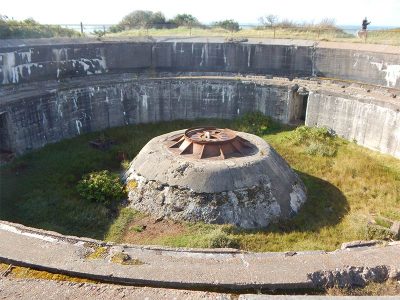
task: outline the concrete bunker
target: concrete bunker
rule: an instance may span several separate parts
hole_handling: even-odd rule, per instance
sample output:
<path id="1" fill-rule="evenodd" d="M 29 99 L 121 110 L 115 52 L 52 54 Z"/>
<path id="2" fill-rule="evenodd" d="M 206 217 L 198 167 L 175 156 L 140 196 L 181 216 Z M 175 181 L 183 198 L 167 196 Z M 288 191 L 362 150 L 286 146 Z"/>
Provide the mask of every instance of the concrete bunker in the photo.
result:
<path id="1" fill-rule="evenodd" d="M 130 205 L 137 210 L 151 214 L 157 218 L 166 218 L 195 222 L 202 221 L 208 223 L 231 224 L 244 228 L 263 228 L 271 223 L 294 216 L 306 200 L 306 188 L 298 176 L 275 150 L 260 137 L 247 133 L 208 127 L 200 127 L 187 130 L 176 131 L 153 138 L 140 152 L 132 162 L 126 176 Z"/>

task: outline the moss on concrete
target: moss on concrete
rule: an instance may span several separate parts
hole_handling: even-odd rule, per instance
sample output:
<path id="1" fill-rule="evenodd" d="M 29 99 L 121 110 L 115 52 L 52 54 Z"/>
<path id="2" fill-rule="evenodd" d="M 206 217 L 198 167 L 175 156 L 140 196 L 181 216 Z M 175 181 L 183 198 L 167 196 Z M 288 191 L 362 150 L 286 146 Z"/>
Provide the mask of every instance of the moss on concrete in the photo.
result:
<path id="1" fill-rule="evenodd" d="M 66 281 L 78 283 L 97 283 L 96 281 L 83 278 L 74 277 L 66 275 L 52 273 L 44 271 L 40 271 L 24 267 L 12 266 L 9 273 L 8 272 L 7 277 L 22 279 L 36 279 L 49 280 Z M 2 273 L 8 269 L 11 265 L 0 263 L 0 273 Z"/>
<path id="2" fill-rule="evenodd" d="M 132 258 L 127 254 L 122 252 L 117 252 L 119 253 L 115 253 L 111 258 L 111 262 L 124 265 L 140 265 L 144 264 L 143 262 L 138 259 Z"/>

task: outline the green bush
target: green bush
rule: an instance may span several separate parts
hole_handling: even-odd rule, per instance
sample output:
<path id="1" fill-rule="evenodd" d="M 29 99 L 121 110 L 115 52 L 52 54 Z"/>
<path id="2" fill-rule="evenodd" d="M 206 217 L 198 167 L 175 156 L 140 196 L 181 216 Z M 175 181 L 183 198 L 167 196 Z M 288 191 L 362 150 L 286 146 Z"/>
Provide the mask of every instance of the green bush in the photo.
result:
<path id="1" fill-rule="evenodd" d="M 113 174 L 106 170 L 94 172 L 84 175 L 82 179 L 77 186 L 77 190 L 81 197 L 86 200 L 95 202 L 103 204 L 109 206 L 116 203 L 122 199 L 126 198 L 126 194 L 124 186 L 122 185 L 118 176 Z"/>
<path id="2" fill-rule="evenodd" d="M 216 230 L 216 231 L 211 234 L 210 233 L 209 242 L 209 247 L 212 248 L 239 248 L 239 244 L 237 240 L 233 237 L 221 231 Z"/>
<path id="3" fill-rule="evenodd" d="M 325 127 L 314 127 L 300 126 L 295 130 L 291 136 L 292 141 L 296 145 L 302 145 L 306 147 L 305 152 L 310 155 L 319 155 L 323 156 L 332 157 L 336 155 L 338 146 L 337 140 L 335 135 L 332 131 Z"/>
<path id="4" fill-rule="evenodd" d="M 236 127 L 238 127 L 238 130 L 258 135 L 261 135 L 266 134 L 271 124 L 271 120 L 261 112 L 257 111 L 258 112 L 253 112 L 244 114 L 244 115 L 239 118 L 236 119 Z"/>
<path id="5" fill-rule="evenodd" d="M 230 19 L 229 20 L 225 20 L 217 22 L 216 21 L 213 25 L 214 27 L 218 27 L 231 31 L 231 32 L 238 31 L 240 30 L 240 26 L 239 23 L 234 20 Z"/>

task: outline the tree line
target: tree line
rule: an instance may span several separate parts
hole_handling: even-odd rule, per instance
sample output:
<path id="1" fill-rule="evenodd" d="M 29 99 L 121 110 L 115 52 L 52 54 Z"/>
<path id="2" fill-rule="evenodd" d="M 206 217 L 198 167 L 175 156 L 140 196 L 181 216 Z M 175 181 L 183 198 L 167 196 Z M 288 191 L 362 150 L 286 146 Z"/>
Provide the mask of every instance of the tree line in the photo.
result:
<path id="1" fill-rule="evenodd" d="M 197 18 L 190 14 L 179 14 L 171 19 L 167 19 L 162 12 L 155 12 L 149 11 L 137 10 L 132 12 L 127 15 L 117 24 L 110 27 L 109 31 L 114 33 L 126 30 L 135 29 L 148 29 L 152 28 L 159 29 L 170 29 L 185 26 L 183 27 L 195 28 L 195 27 L 199 28 L 218 27 L 231 31 L 238 31 L 240 28 L 239 23 L 232 19 L 215 22 L 210 26 L 201 23 Z"/>
<path id="2" fill-rule="evenodd" d="M 0 39 L 15 38 L 37 38 L 60 37 L 80 37 L 80 32 L 70 29 L 64 28 L 59 25 L 44 25 L 37 22 L 31 18 L 21 21 L 10 19 L 6 16 L 0 14 Z"/>

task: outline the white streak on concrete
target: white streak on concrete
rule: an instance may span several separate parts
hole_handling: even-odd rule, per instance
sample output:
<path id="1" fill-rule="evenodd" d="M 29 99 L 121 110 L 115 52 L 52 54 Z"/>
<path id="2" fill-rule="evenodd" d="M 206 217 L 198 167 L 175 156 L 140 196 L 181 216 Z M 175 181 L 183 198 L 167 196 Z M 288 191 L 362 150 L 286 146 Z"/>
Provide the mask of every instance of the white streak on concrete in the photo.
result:
<path id="1" fill-rule="evenodd" d="M 59 242 L 61 241 L 52 237 L 39 234 L 35 233 L 28 232 L 24 232 L 12 226 L 4 224 L 0 224 L 0 230 L 1 230 L 17 234 L 21 235 L 38 239 L 43 240 L 49 242 L 56 243 L 54 242 Z"/>
<path id="2" fill-rule="evenodd" d="M 251 63 L 251 47 L 247 47 L 248 57 L 248 67 L 250 67 Z"/>
<path id="3" fill-rule="evenodd" d="M 144 94 L 143 96 L 142 94 L 142 105 L 147 111 L 148 107 L 148 95 Z"/>
<path id="4" fill-rule="evenodd" d="M 82 122 L 80 120 L 76 120 L 76 128 L 79 136 L 81 134 L 80 130 L 82 127 Z"/>
<path id="5" fill-rule="evenodd" d="M 385 78 L 387 87 L 395 87 L 397 82 L 400 78 L 400 65 L 389 65 L 385 63 L 371 62 L 371 65 L 375 66 L 380 72 L 385 72 Z"/>
<path id="6" fill-rule="evenodd" d="M 400 65 L 388 65 L 386 71 L 385 69 L 386 74 L 385 78 L 388 87 L 392 87 L 396 86 L 397 80 L 399 80 L 400 78 Z"/>

